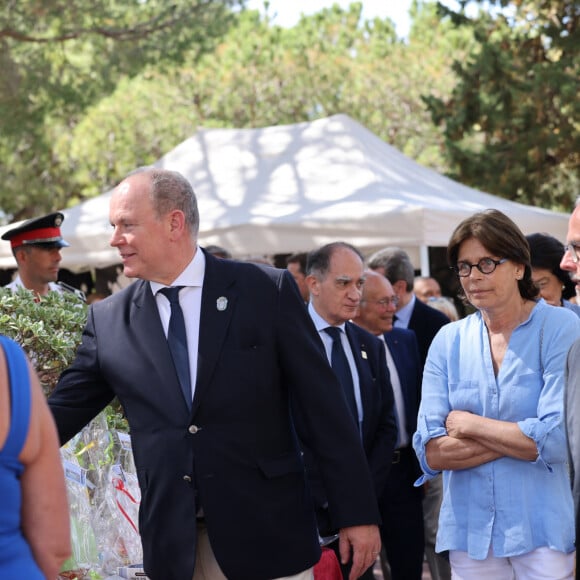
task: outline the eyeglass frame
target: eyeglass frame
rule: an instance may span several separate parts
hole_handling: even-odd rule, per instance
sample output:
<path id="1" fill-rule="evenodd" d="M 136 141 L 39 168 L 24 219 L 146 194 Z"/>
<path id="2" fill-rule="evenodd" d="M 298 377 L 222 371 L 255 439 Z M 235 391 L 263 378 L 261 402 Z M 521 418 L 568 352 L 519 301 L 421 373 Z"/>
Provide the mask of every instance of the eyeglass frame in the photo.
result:
<path id="1" fill-rule="evenodd" d="M 580 242 L 570 242 L 564 246 L 565 252 L 569 252 L 572 260 L 574 264 L 578 264 L 580 261 L 580 256 L 578 255 L 577 248 L 580 248 Z"/>
<path id="2" fill-rule="evenodd" d="M 395 295 L 390 298 L 383 299 L 374 301 L 365 299 L 360 301 L 362 302 L 379 305 L 379 306 L 383 307 L 388 307 L 392 305 L 396 308 L 400 301 L 399 297 Z"/>
<path id="3" fill-rule="evenodd" d="M 480 259 L 478 263 L 473 264 L 463 261 L 457 263 L 470 267 L 468 272 L 464 274 L 460 274 L 458 265 L 453 266 L 449 267 L 455 272 L 458 277 L 463 278 L 470 276 L 473 268 L 476 267 L 478 271 L 485 275 L 491 274 L 495 271 L 498 266 L 508 261 L 508 258 L 502 258 L 498 260 L 494 260 L 493 258 L 487 257 Z M 493 264 L 493 268 L 488 272 L 483 271 L 481 264 L 483 262 L 490 262 Z"/>

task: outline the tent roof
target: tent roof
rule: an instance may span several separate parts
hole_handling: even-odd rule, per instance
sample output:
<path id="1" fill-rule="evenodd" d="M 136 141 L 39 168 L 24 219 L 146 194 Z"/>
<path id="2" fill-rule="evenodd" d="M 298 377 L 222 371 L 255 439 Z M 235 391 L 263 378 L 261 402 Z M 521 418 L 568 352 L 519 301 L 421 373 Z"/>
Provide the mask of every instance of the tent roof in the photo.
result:
<path id="1" fill-rule="evenodd" d="M 427 246 L 446 246 L 453 229 L 461 220 L 477 211 L 493 207 L 509 215 L 525 233 L 548 232 L 563 241 L 567 232 L 568 215 L 519 204 L 469 188 L 415 162 L 347 116 L 337 115 L 311 122 L 257 129 L 202 129 L 161 158 L 154 166 L 179 171 L 190 180 L 198 197 L 201 220 L 199 240 L 201 245 L 217 244 L 226 247 L 236 256 L 306 251 L 331 241 L 344 240 L 366 252 L 392 244 L 412 249 Z M 72 246 L 63 250 L 63 267 L 78 271 L 118 263 L 118 252 L 108 246 L 111 230 L 108 220 L 109 192 L 64 211 L 63 236 Z M 0 248 L 0 267 L 14 267 L 10 248 Z"/>

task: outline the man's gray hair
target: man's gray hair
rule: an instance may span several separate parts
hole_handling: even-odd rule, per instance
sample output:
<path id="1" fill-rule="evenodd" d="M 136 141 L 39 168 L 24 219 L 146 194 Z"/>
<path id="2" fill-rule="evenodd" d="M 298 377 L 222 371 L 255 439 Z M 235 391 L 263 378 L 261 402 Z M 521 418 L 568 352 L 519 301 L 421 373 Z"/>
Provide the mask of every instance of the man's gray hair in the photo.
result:
<path id="1" fill-rule="evenodd" d="M 407 292 L 411 292 L 413 289 L 415 275 L 414 268 L 408 255 L 405 251 L 398 247 L 387 247 L 372 254 L 367 261 L 368 268 L 372 270 L 384 269 L 384 276 L 393 284 L 402 279 L 406 284 Z"/>
<path id="2" fill-rule="evenodd" d="M 351 251 L 359 257 L 362 263 L 364 263 L 364 258 L 358 249 L 352 245 L 341 241 L 330 243 L 310 252 L 307 257 L 307 261 L 306 274 L 314 276 L 321 280 L 324 280 L 330 269 L 330 265 L 331 259 L 335 252 L 341 249 L 346 249 Z"/>
<path id="3" fill-rule="evenodd" d="M 200 220 L 196 196 L 190 182 L 179 172 L 168 170 L 149 167 L 144 167 L 132 173 L 140 173 L 144 172 L 148 174 L 151 180 L 151 199 L 153 207 L 158 217 L 164 216 L 171 211 L 176 209 L 181 211 L 185 214 L 185 219 L 193 236 L 197 238 Z"/>

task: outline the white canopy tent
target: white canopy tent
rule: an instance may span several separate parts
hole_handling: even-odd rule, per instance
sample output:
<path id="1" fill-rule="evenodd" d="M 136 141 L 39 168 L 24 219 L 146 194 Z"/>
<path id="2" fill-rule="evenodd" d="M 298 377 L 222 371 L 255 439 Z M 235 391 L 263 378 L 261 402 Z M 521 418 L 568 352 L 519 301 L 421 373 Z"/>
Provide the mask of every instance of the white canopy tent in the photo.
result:
<path id="1" fill-rule="evenodd" d="M 198 197 L 201 220 L 199 245 L 217 244 L 230 250 L 237 257 L 307 251 L 328 242 L 339 240 L 350 242 L 366 253 L 390 245 L 404 247 L 424 273 L 428 273 L 427 246 L 446 246 L 452 231 L 461 220 L 479 210 L 495 207 L 510 216 L 525 233 L 547 232 L 564 241 L 567 229 L 568 215 L 511 202 L 464 186 L 418 164 L 344 114 L 307 123 L 254 129 L 202 129 L 161 158 L 154 166 L 179 171 L 190 180 Z M 74 271 L 105 267 L 118 263 L 118 251 L 108 246 L 111 230 L 108 218 L 109 192 L 64 211 L 63 236 L 72 246 L 63 250 L 62 266 Z M 9 244 L 0 246 L 0 268 L 15 267 Z M 0 229 L 0 234 L 9 229 L 12 225 Z"/>

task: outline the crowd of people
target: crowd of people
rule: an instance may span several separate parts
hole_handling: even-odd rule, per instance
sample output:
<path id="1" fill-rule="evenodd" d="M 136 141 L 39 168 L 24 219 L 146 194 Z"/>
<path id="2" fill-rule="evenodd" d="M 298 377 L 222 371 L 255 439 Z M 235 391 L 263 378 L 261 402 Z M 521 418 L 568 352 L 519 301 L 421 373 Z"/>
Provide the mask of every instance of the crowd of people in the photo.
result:
<path id="1" fill-rule="evenodd" d="M 420 580 L 426 559 L 433 580 L 574 578 L 580 471 L 580 307 L 574 303 L 580 277 L 580 206 L 572 212 L 566 246 L 547 234 L 523 235 L 516 223 L 496 209 L 476 213 L 458 224 L 448 243 L 447 259 L 459 282 L 460 296 L 448 297 L 434 277 L 417 276 L 408 253 L 392 246 L 365 257 L 355 246 L 339 241 L 288 257 L 286 270 L 274 268 L 260 260 L 235 260 L 227 248 L 197 246 L 200 214 L 191 184 L 177 172 L 148 168 L 130 174 L 114 189 L 110 202 L 111 240 L 133 285 L 91 304 L 76 359 L 61 377 L 46 405 L 33 372 L 13 372 L 22 350 L 4 339 L 0 373 L 0 487 L 4 491 L 0 524 L 0 578 L 53 578 L 70 551 L 65 491 L 56 435 L 64 445 L 117 396 L 128 421 L 141 494 L 139 525 L 146 573 L 151 580 L 312 579 L 323 550 L 337 560 L 337 574 L 346 579 L 373 578 L 373 565 L 380 561 L 385 579 Z M 62 213 L 31 220 L 6 233 L 19 269 L 11 289 L 30 289 L 39 301 L 50 291 L 72 291 L 57 283 L 61 249 L 67 245 L 60 232 Z M 468 315 L 460 316 L 457 301 L 468 306 Z"/>

